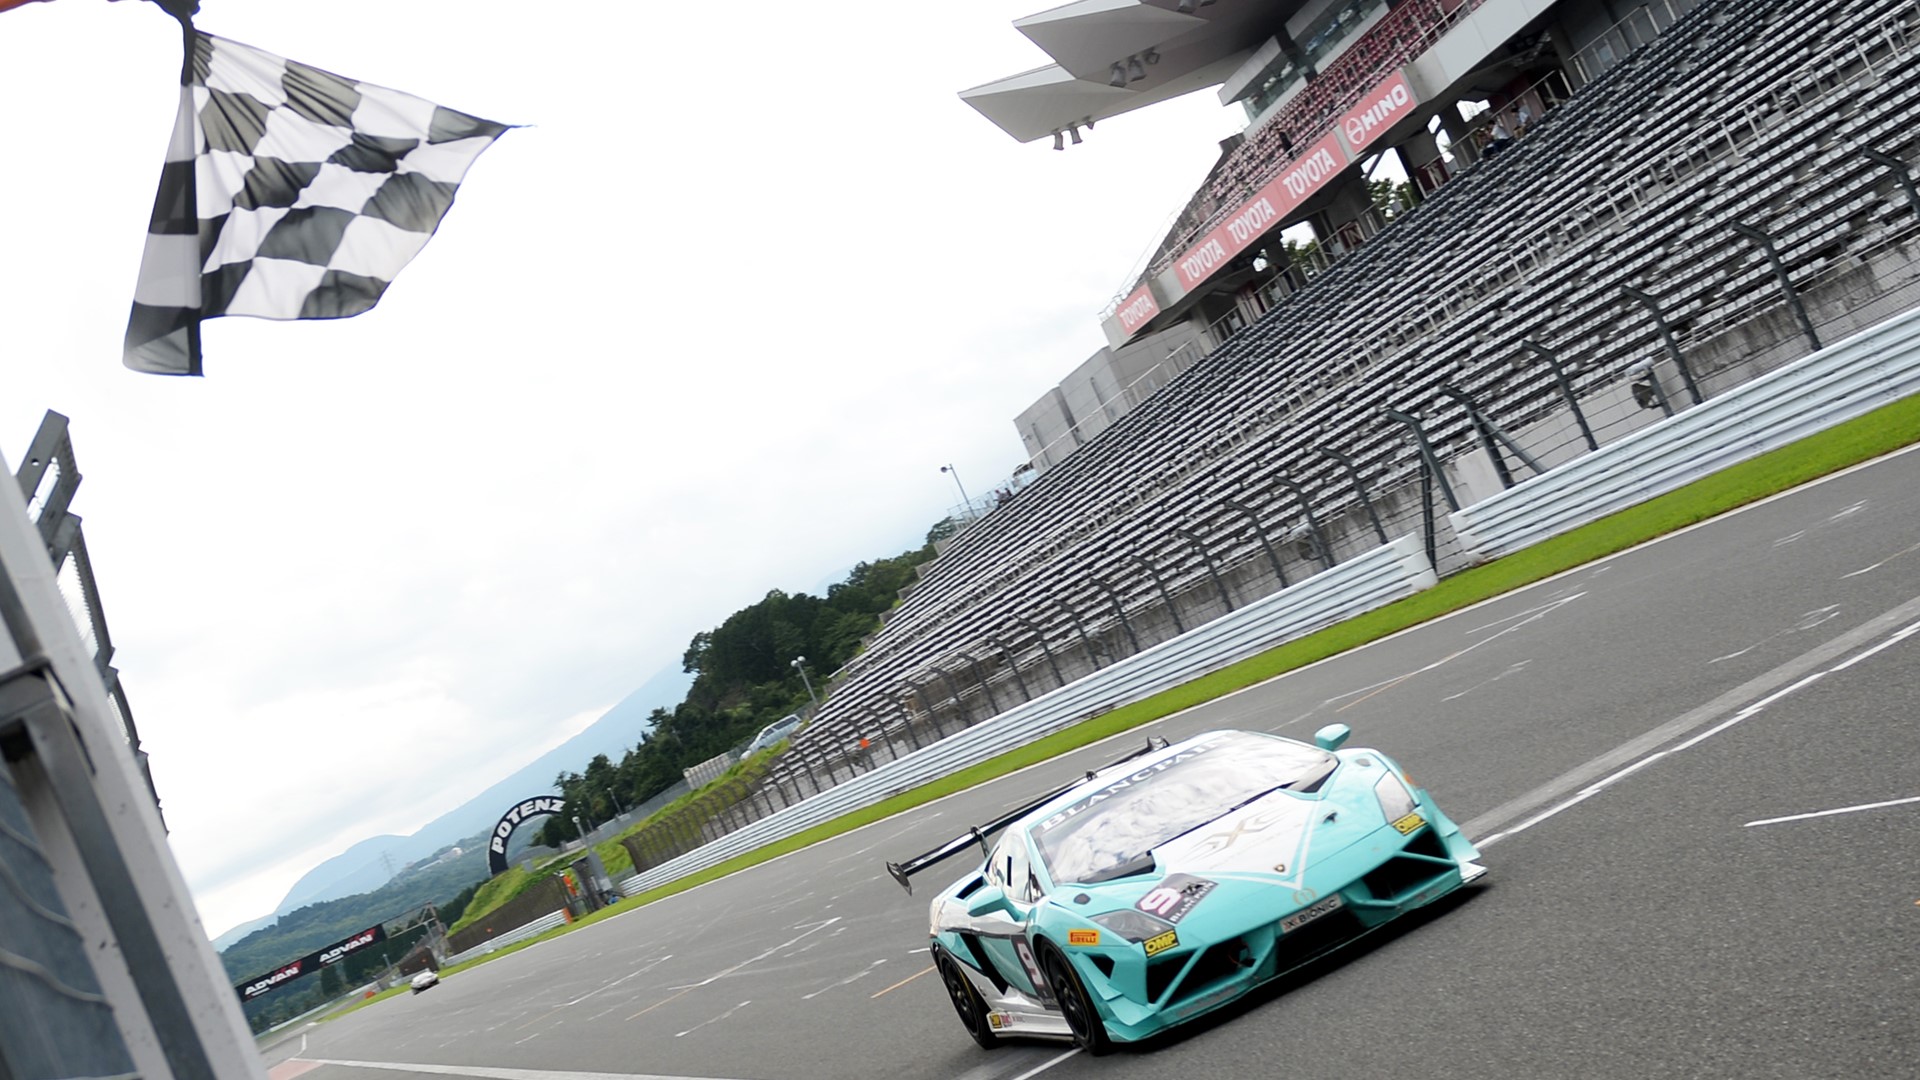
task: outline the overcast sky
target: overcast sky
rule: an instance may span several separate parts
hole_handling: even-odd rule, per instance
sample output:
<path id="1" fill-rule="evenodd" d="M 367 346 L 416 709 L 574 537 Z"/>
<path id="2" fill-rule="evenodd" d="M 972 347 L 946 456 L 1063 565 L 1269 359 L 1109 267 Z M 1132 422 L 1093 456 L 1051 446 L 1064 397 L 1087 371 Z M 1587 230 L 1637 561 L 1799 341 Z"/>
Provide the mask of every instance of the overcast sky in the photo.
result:
<path id="1" fill-rule="evenodd" d="M 46 408 L 69 414 L 84 480 L 78 498 L 129 696 L 152 760 L 178 857 L 210 933 L 269 911 L 301 873 L 367 835 L 410 832 L 574 733 L 681 654 L 690 637 L 773 588 L 810 591 L 863 560 L 910 547 L 957 499 L 945 463 L 978 495 L 1025 459 L 1011 419 L 1102 343 L 1095 316 L 1205 172 L 1237 118 L 1204 93 L 1102 124 L 1070 153 L 1016 143 L 959 101 L 955 91 L 1047 62 L 1009 23 L 1046 5 L 1032 0 L 873 5 L 485 0 L 202 0 L 201 29 L 498 121 L 521 124 L 478 160 L 437 236 L 368 315 L 328 323 L 209 322 L 203 380 L 133 374 L 120 365 L 121 339 L 177 93 L 178 27 L 150 3 L 56 0 L 0 15 L 0 99 L 10 151 L 0 172 L 0 447 L 15 467 Z M 263 802 L 241 796 L 292 776 L 300 789 Z"/>

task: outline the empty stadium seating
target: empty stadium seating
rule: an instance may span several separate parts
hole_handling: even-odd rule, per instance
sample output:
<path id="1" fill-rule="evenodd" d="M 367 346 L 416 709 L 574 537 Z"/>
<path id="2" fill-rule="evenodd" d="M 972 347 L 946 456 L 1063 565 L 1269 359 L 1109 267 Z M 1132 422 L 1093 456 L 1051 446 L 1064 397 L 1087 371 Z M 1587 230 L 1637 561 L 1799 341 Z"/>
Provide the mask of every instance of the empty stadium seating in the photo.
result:
<path id="1" fill-rule="evenodd" d="M 1417 486 L 1420 462 L 1405 427 L 1381 416 L 1383 406 L 1419 415 L 1433 444 L 1449 458 L 1475 445 L 1466 412 L 1439 392 L 1457 386 L 1510 431 L 1566 412 L 1551 370 L 1522 347 L 1533 340 L 1568 359 L 1580 394 L 1618 387 L 1637 363 L 1664 350 L 1656 324 L 1621 292 L 1628 286 L 1656 295 L 1684 350 L 1694 350 L 1781 302 L 1772 271 L 1753 244 L 1732 233 L 1735 223 L 1766 229 L 1797 284 L 1828 282 L 1874 253 L 1920 247 L 1920 226 L 1888 172 L 1861 153 L 1872 147 L 1912 161 L 1920 100 L 1920 7 L 1912 0 L 1786 3 L 1781 0 L 1707 0 L 1662 35 L 1573 95 L 1500 156 L 1467 166 L 1417 207 L 1344 256 L 951 543 L 860 656 L 838 674 L 830 699 L 782 767 L 835 754 L 927 711 L 969 722 L 1018 701 L 1009 655 L 1034 693 L 1056 685 L 1042 640 L 1071 676 L 1172 634 L 1162 580 L 1187 626 L 1221 610 L 1208 559 L 1245 602 L 1251 587 L 1271 588 L 1266 539 L 1296 580 L 1319 565 L 1294 539 L 1303 518 L 1296 483 L 1346 546 L 1374 543 L 1348 475 L 1322 448 L 1351 456 L 1376 499 Z M 1694 373 L 1711 388 L 1754 374 L 1729 361 L 1700 362 Z"/>

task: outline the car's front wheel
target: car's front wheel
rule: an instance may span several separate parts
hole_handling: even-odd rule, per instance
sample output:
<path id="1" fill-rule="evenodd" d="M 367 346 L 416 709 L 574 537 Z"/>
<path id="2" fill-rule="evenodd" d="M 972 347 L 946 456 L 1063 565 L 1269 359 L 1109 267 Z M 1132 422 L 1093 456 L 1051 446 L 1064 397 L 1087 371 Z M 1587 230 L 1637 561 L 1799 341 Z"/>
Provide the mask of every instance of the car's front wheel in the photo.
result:
<path id="1" fill-rule="evenodd" d="M 1077 1043 L 1091 1055 L 1106 1054 L 1111 1048 L 1111 1040 L 1088 992 L 1058 947 L 1042 939 L 1036 949 L 1038 962 Z"/>
<path id="2" fill-rule="evenodd" d="M 936 943 L 932 947 L 933 958 L 949 997 L 963 1026 L 976 1043 L 984 1049 L 992 1049 L 1000 1045 L 1000 1039 L 991 1027 L 986 1006 L 979 993 L 962 969 L 960 963 L 943 947 Z"/>

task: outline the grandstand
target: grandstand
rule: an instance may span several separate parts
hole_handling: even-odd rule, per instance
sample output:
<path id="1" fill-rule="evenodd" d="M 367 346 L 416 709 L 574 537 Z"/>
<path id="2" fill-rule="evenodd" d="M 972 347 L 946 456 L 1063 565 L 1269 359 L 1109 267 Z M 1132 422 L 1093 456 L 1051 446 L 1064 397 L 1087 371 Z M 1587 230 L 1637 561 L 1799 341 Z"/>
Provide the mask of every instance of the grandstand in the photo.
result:
<path id="1" fill-rule="evenodd" d="M 1446 499 L 1468 505 L 1537 467 L 1550 467 L 1769 369 L 1903 309 L 1920 297 L 1920 207 L 1910 175 L 1920 94 L 1920 6 L 1912 0 L 1705 0 L 1691 9 L 1638 7 L 1619 23 L 1594 26 L 1592 9 L 1408 2 L 1363 13 L 1336 53 L 1320 41 L 1320 76 L 1274 91 L 1301 48 L 1246 73 L 1261 44 L 1198 50 L 1200 70 L 1257 99 L 1256 128 L 1229 150 L 1154 254 L 1139 282 L 1159 310 L 1128 329 L 1108 313 L 1109 340 L 1138 340 L 1176 325 L 1206 340 L 1158 390 L 1046 467 L 1017 495 L 954 538 L 862 654 L 835 676 L 832 695 L 781 768 L 831 759 L 914 720 L 973 723 L 1393 537 L 1437 523 L 1428 540 L 1443 571 L 1462 564 L 1445 528 Z M 1460 125 L 1449 153 L 1406 170 L 1424 194 L 1394 214 L 1353 194 L 1366 188 L 1359 158 L 1182 294 L 1162 286 L 1194 245 L 1245 210 L 1236 193 L 1270 186 L 1334 127 L 1385 70 L 1408 79 L 1421 103 L 1369 146 L 1439 146 L 1435 134 Z M 1460 101 L 1531 121 L 1496 157 L 1476 152 Z M 1461 84 L 1432 85 L 1462 31 L 1497 43 L 1465 65 Z M 1238 321 L 1205 323 L 1215 280 L 1226 280 Z M 1281 245 L 1277 233 L 1306 220 L 1320 242 L 1305 252 Z M 1035 106 L 1017 138 L 1052 123 Z M 1487 95 L 1488 69 L 1510 78 Z M 1071 9 L 1146 7 L 1102 1 Z M 1181 62 L 1168 45 L 1155 69 Z M 1441 472 L 1424 468 L 1423 439 Z M 1755 236 L 1778 253 L 1776 271 Z"/>

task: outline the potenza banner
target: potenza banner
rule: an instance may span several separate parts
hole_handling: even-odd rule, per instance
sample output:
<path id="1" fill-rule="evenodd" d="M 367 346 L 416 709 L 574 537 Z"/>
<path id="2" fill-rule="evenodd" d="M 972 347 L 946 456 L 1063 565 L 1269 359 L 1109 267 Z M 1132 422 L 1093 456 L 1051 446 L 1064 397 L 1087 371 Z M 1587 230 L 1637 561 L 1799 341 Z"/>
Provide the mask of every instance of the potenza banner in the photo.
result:
<path id="1" fill-rule="evenodd" d="M 234 986 L 241 1000 L 246 1002 L 265 994 L 285 983 L 343 960 L 352 954 L 386 939 L 384 925 L 376 925 L 266 973 L 243 980 Z"/>
<path id="2" fill-rule="evenodd" d="M 561 813 L 565 808 L 565 799 L 557 796 L 543 796 L 522 801 L 509 809 L 496 824 L 489 841 L 489 860 L 490 872 L 494 877 L 504 873 L 508 868 L 507 848 L 508 840 L 514 830 L 522 823 L 533 818 Z"/>

